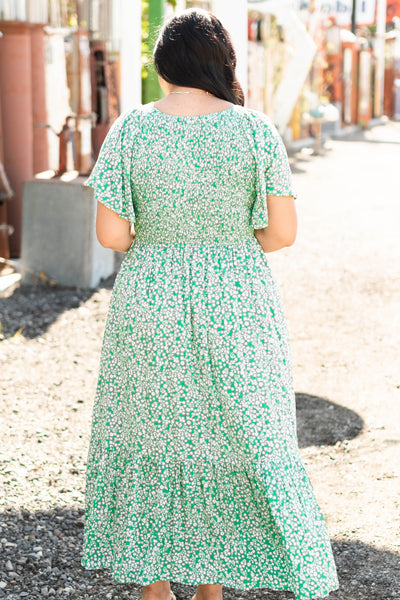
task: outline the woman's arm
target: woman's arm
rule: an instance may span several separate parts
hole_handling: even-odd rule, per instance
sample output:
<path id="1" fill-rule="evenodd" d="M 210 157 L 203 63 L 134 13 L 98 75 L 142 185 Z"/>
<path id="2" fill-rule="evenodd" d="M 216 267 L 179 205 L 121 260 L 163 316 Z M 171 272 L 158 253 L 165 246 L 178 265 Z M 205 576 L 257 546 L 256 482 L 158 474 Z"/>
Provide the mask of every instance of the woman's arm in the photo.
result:
<path id="1" fill-rule="evenodd" d="M 135 233 L 131 231 L 131 225 L 129 221 L 120 217 L 116 212 L 110 209 L 98 201 L 97 203 L 96 230 L 97 238 L 99 242 L 103 247 L 122 252 L 127 252 L 133 241 Z"/>
<path id="2" fill-rule="evenodd" d="M 268 252 L 272 252 L 294 244 L 297 232 L 297 217 L 295 203 L 293 196 L 267 196 L 268 224 L 266 228 L 254 230 L 254 235 L 261 246 L 264 253 Z"/>

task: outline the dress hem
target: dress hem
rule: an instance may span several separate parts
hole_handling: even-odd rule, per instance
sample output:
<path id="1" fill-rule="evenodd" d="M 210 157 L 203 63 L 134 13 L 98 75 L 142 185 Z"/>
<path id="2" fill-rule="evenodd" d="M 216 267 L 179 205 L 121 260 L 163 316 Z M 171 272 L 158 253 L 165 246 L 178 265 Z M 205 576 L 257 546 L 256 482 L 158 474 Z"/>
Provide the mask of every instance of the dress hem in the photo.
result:
<path id="1" fill-rule="evenodd" d="M 233 582 L 225 578 L 219 578 L 216 582 L 214 577 L 209 581 L 205 581 L 203 576 L 201 581 L 188 580 L 188 578 L 177 575 L 168 574 L 162 575 L 156 574 L 151 582 L 147 578 L 145 582 L 140 576 L 134 578 L 121 577 L 113 570 L 109 563 L 99 564 L 95 566 L 89 566 L 91 561 L 82 559 L 81 564 L 85 569 L 90 570 L 107 569 L 111 577 L 119 583 L 127 584 L 131 583 L 142 586 L 148 585 L 156 581 L 165 580 L 180 584 L 196 586 L 202 584 L 217 584 L 234 589 L 243 591 L 255 589 L 264 589 L 276 592 L 282 591 L 289 592 L 295 595 L 295 600 L 317 600 L 325 598 L 332 592 L 339 589 L 339 585 L 327 588 L 327 591 L 320 591 L 318 595 L 296 594 L 292 587 L 282 585 L 274 587 L 267 580 L 241 584 Z"/>

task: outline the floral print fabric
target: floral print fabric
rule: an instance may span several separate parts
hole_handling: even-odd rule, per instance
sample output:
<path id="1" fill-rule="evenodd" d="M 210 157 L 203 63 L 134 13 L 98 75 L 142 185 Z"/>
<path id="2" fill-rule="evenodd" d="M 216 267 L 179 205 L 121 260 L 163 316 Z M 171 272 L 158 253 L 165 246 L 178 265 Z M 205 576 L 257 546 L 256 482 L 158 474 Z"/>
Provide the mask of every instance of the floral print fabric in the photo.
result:
<path id="1" fill-rule="evenodd" d="M 239 589 L 269 588 L 293 591 L 298 599 L 321 597 L 337 587 L 337 576 L 327 530 L 298 450 L 294 397 L 287 329 L 278 290 L 253 229 L 268 226 L 267 195 L 295 195 L 285 146 L 270 119 L 261 113 L 237 106 L 219 113 L 182 117 L 164 114 L 151 104 L 133 109 L 113 123 L 88 182 L 98 200 L 134 224 L 136 235 L 115 280 L 104 336 L 87 463 L 85 532 L 82 565 L 89 569 L 108 568 L 115 580 L 146 585 L 160 579 L 190 584 L 219 583 Z"/>

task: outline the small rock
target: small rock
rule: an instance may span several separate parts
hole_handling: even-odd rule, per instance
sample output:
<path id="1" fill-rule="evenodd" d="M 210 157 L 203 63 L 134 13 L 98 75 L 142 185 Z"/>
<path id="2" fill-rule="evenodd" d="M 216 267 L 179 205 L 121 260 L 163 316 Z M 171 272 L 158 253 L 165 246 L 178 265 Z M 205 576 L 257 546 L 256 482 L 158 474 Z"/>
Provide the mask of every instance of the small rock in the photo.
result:
<path id="1" fill-rule="evenodd" d="M 0 581 L 0 589 L 4 589 L 7 585 L 7 582 L 3 581 Z"/>
<path id="2" fill-rule="evenodd" d="M 7 560 L 7 561 L 5 565 L 6 570 L 9 571 L 13 571 L 13 566 L 10 560 Z"/>
<path id="3" fill-rule="evenodd" d="M 20 592 L 19 596 L 21 597 L 25 597 L 29 595 L 29 593 L 24 591 L 22 592 Z"/>
<path id="4" fill-rule="evenodd" d="M 32 552 L 28 554 L 28 558 L 29 558 L 37 562 L 38 561 L 40 560 L 39 556 L 36 553 Z"/>

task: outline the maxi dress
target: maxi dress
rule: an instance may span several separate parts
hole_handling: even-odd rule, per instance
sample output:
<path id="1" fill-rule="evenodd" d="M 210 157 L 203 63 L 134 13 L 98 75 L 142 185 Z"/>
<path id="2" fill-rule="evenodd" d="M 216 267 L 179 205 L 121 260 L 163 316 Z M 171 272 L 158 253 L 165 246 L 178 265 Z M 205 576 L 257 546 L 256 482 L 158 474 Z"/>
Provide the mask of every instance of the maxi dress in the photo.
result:
<path id="1" fill-rule="evenodd" d="M 294 393 L 287 328 L 278 289 L 253 230 L 268 226 L 267 195 L 296 197 L 285 147 L 269 116 L 237 105 L 223 111 L 196 116 L 178 116 L 162 113 L 152 103 L 135 107 L 119 117 L 109 131 L 87 184 L 94 189 L 95 198 L 133 224 L 136 233 L 115 280 L 104 334 L 87 463 L 85 524 L 82 565 L 89 569 L 108 568 L 114 580 L 147 585 L 160 579 L 190 584 L 217 583 L 238 589 L 267 588 L 292 591 L 299 600 L 325 596 L 339 584 L 326 525 L 298 450 Z"/>

